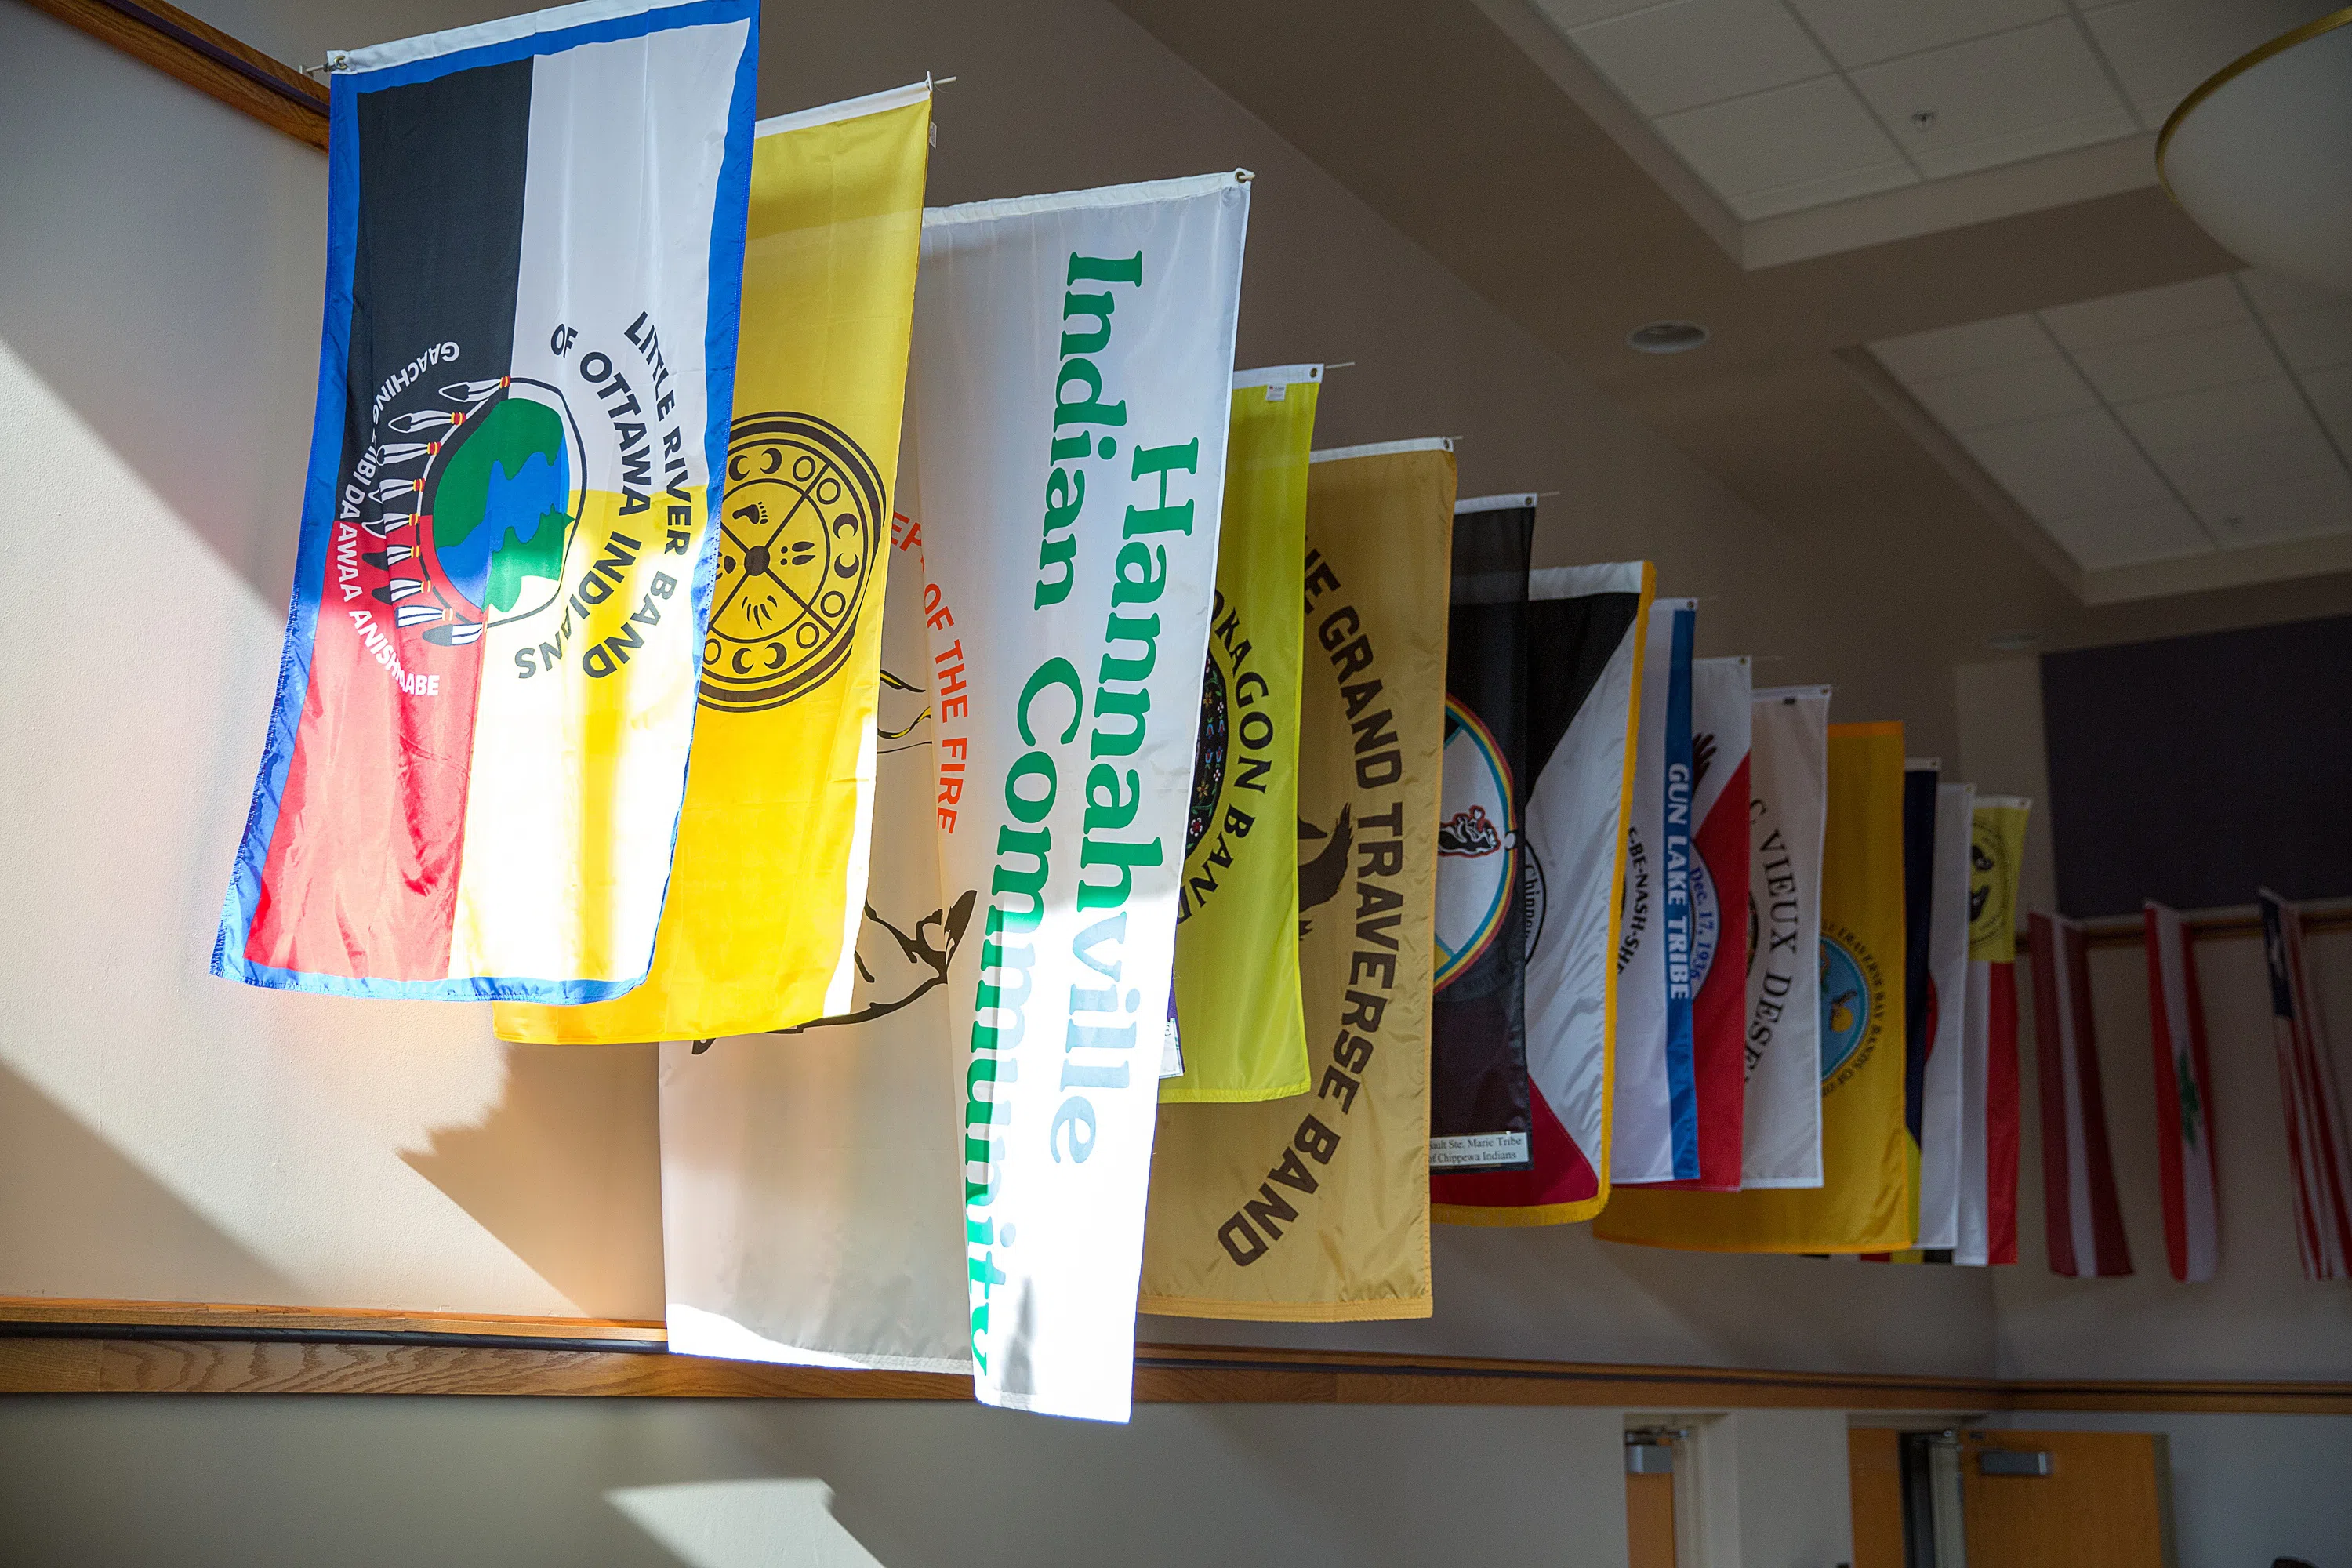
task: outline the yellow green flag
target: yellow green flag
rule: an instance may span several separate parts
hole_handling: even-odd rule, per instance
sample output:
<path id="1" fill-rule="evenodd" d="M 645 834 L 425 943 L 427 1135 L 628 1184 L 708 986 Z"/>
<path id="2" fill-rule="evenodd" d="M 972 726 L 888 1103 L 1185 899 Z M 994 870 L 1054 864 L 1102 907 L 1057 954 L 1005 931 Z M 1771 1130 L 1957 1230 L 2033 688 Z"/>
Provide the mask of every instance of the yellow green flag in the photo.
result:
<path id="1" fill-rule="evenodd" d="M 1724 1194 L 1620 1186 L 1595 1223 L 1595 1234 L 1611 1240 L 1699 1250 L 1793 1253 L 1885 1252 L 1909 1247 L 1916 1237 L 1905 1107 L 1905 886 L 1903 847 L 1904 738 L 1899 722 L 1829 726 L 1827 808 L 1822 887 L 1821 1008 L 1823 1185 Z"/>
<path id="2" fill-rule="evenodd" d="M 686 796 L 649 977 L 618 1000 L 572 1007 L 499 1004 L 494 1020 L 501 1039 L 572 1043 L 706 1038 L 788 1027 L 847 1009 L 866 875 L 879 641 L 929 142 L 929 83 L 760 123 L 753 151 L 740 337 L 718 574 L 710 603 Z"/>
<path id="3" fill-rule="evenodd" d="M 1183 1069 L 1160 1082 L 1162 1103 L 1256 1101 L 1297 1095 L 1310 1087 L 1299 977 L 1297 818 L 1303 565 L 1310 449 L 1322 366 L 1297 365 L 1241 373 L 1234 376 L 1216 584 L 1181 884 L 1167 1067 Z"/>
<path id="4" fill-rule="evenodd" d="M 1268 1321 L 1350 1321 L 1430 1316 L 1429 1062 L 1438 804 L 1442 769 L 1454 463 L 1449 441 L 1428 440 L 1318 454 L 1310 473 L 1303 595 L 1307 627 L 1297 798 L 1297 952 L 1312 1052 L 1313 1093 L 1253 1104 L 1163 1104 L 1158 1116 L 1141 1279 L 1140 1310 L 1151 1313 Z"/>
<path id="5" fill-rule="evenodd" d="M 2006 963 L 2016 959 L 2017 905 L 2031 803 L 2022 797 L 1979 795 L 1975 801 L 1970 861 L 1969 961 Z"/>

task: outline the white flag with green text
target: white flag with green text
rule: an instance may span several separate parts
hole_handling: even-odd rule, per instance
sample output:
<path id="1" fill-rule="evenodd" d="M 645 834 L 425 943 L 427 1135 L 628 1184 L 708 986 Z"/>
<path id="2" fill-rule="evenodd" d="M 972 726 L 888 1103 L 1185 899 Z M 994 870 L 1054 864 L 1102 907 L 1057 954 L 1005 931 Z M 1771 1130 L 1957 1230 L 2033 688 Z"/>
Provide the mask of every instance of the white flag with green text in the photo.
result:
<path id="1" fill-rule="evenodd" d="M 1143 1224 L 1216 562 L 1248 184 L 1231 174 L 934 210 L 927 214 L 913 337 L 915 438 L 925 489 L 924 547 L 940 598 L 929 616 L 941 873 L 946 887 L 980 890 L 973 929 L 951 960 L 946 986 L 954 1037 L 968 1047 L 963 1071 L 964 1215 L 976 1395 L 984 1402 L 1048 1414 L 1123 1421 L 1129 1416 Z"/>

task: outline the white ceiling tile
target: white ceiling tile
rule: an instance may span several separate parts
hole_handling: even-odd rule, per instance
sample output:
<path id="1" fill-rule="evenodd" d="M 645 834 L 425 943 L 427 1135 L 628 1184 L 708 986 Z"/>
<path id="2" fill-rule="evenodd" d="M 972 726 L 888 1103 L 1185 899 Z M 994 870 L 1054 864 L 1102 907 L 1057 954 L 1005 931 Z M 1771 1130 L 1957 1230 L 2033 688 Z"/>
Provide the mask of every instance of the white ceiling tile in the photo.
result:
<path id="1" fill-rule="evenodd" d="M 2158 337 L 2130 339 L 2078 352 L 2077 363 L 2103 398 L 2117 405 L 2281 375 L 2284 368 L 2261 330 L 2251 320 Z"/>
<path id="2" fill-rule="evenodd" d="M 1536 8 L 1563 32 L 1574 27 L 1648 8 L 1659 4 L 1662 0 L 1531 0 Z"/>
<path id="3" fill-rule="evenodd" d="M 2160 478 L 2126 437 L 2109 412 L 2095 410 L 1965 433 L 1957 438 L 2027 511 L 2037 518 L 2074 515 L 2107 508 L 2158 504 L 2171 495 Z"/>
<path id="4" fill-rule="evenodd" d="M 1670 4 L 1575 29 L 1569 36 L 1618 90 L 1642 112 L 1654 117 L 1783 86 L 1830 73 L 1831 65 L 1780 0 L 1675 0 Z"/>
<path id="5" fill-rule="evenodd" d="M 1655 123 L 1662 135 L 1718 193 L 1729 199 L 1840 177 L 1870 176 L 1899 184 L 1911 177 L 1898 153 L 1843 81 L 1827 78 L 1659 119 Z"/>
<path id="6" fill-rule="evenodd" d="M 1900 380 L 1907 384 L 2043 358 L 2053 353 L 2052 340 L 2032 313 L 2024 313 L 1881 341 L 1869 345 L 1872 353 Z"/>
<path id="7" fill-rule="evenodd" d="M 1853 81 L 1924 172 L 1933 175 L 1950 174 L 2132 134 L 2138 128 L 2072 21 L 2063 18 L 1853 71 Z M 1913 116 L 1931 112 L 1933 121 L 1922 126 Z"/>
<path id="8" fill-rule="evenodd" d="M 2335 0 L 2131 0 L 2085 11 L 2086 24 L 2134 103 L 2141 108 L 2152 131 L 2199 84 L 2241 56 L 2271 38 L 2335 9 Z"/>
<path id="9" fill-rule="evenodd" d="M 1941 179 L 2121 140 L 2137 133 L 2137 124 L 2126 110 L 2119 107 L 2028 127 L 1960 145 L 1911 148 L 1913 159 L 1930 179 Z"/>
<path id="10" fill-rule="evenodd" d="M 1974 371 L 1917 383 L 1911 388 L 1921 405 L 1949 430 L 1960 432 L 2096 407 L 2097 399 L 2071 364 L 2053 353 L 2041 360 Z"/>
<path id="11" fill-rule="evenodd" d="M 2156 502 L 2105 509 L 2041 520 L 2044 528 L 2084 568 L 2095 570 L 2212 552 L 2213 545 L 2188 510 L 2168 496 Z"/>
<path id="12" fill-rule="evenodd" d="M 2326 290 L 2301 281 L 2251 268 L 2236 274 L 2257 310 L 2265 316 L 2328 307 L 2352 301 L 2352 297 Z"/>
<path id="13" fill-rule="evenodd" d="M 2340 469 L 2270 483 L 2238 491 L 2192 494 L 2189 499 L 2224 547 L 2235 548 L 2336 533 L 2352 532 L 2352 479 Z"/>
<path id="14" fill-rule="evenodd" d="M 1850 68 L 2064 15 L 2063 0 L 1790 0 L 1840 64 Z"/>
<path id="15" fill-rule="evenodd" d="M 2352 299 L 2336 304 L 2313 310 L 2264 314 L 2264 319 L 2289 366 L 2300 373 L 2352 363 Z"/>
<path id="16" fill-rule="evenodd" d="M 2304 375 L 2299 378 L 2326 427 L 2332 433 L 2340 450 L 2352 452 L 2352 366 L 2342 366 Z"/>
<path id="17" fill-rule="evenodd" d="M 2078 353 L 2109 344 L 2248 321 L 2244 303 L 2227 277 L 2213 277 L 2042 310 L 2042 318 L 2063 345 Z"/>
<path id="18" fill-rule="evenodd" d="M 1795 182 L 1726 199 L 1735 214 L 1742 222 L 1751 222 L 1919 183 L 1908 163 L 1893 162 Z"/>
<path id="19" fill-rule="evenodd" d="M 2116 411 L 2166 475 L 2184 493 L 2191 496 L 2251 489 L 2276 481 L 2342 470 L 2342 465 L 2290 379 L 2282 378 L 2205 390 L 2127 405 Z"/>

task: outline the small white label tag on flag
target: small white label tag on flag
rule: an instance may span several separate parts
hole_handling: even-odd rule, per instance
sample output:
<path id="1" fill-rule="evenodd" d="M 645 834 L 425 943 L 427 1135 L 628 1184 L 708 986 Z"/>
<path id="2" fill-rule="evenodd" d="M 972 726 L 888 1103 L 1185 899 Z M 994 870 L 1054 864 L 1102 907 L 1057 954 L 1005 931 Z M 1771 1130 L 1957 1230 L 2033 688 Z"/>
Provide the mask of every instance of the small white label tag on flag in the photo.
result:
<path id="1" fill-rule="evenodd" d="M 1510 1131 L 1437 1137 L 1431 1140 L 1429 1163 L 1433 1169 L 1489 1166 L 1522 1163 L 1528 1159 L 1528 1138 L 1526 1132 Z"/>

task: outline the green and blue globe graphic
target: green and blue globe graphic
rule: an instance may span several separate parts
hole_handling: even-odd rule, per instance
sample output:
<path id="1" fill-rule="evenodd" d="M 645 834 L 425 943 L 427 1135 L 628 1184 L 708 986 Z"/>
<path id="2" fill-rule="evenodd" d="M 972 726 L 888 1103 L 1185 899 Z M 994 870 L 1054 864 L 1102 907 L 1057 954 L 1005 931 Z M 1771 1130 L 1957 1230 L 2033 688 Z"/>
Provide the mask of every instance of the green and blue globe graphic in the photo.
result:
<path id="1" fill-rule="evenodd" d="M 442 458 L 429 500 L 435 576 L 449 608 L 478 622 L 492 625 L 537 612 L 560 594 L 565 560 L 581 506 L 577 443 L 562 405 L 534 387 L 518 384 L 462 426 L 455 449 Z"/>

